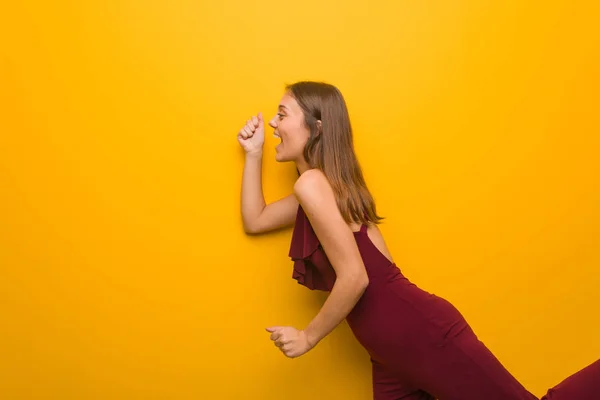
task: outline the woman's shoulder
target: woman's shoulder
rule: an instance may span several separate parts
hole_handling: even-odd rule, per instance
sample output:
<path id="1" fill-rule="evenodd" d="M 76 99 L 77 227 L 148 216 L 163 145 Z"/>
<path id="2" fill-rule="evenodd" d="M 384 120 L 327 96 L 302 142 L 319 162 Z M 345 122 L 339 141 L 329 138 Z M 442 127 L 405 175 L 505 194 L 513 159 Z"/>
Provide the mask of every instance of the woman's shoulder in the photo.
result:
<path id="1" fill-rule="evenodd" d="M 327 178 L 323 172 L 317 169 L 311 169 L 304 172 L 297 180 L 294 185 L 294 192 L 299 202 L 309 214 L 313 214 L 316 210 L 314 205 L 318 203 L 320 208 L 324 211 L 333 207 L 337 207 L 337 203 L 334 191 Z"/>
<path id="2" fill-rule="evenodd" d="M 297 195 L 299 191 L 300 192 L 306 192 L 311 190 L 315 190 L 321 188 L 332 188 L 325 174 L 321 170 L 314 168 L 306 171 L 301 174 L 296 181 L 294 185 L 294 191 Z"/>

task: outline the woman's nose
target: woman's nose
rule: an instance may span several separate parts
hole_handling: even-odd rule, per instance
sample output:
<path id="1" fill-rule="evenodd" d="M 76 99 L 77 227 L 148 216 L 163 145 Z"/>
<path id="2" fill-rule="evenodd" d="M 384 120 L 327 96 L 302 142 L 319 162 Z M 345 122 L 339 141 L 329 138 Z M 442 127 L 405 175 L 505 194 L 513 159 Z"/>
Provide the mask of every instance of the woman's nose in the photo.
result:
<path id="1" fill-rule="evenodd" d="M 274 117 L 270 120 L 269 124 L 272 128 L 276 128 L 277 126 L 276 122 L 276 118 Z"/>

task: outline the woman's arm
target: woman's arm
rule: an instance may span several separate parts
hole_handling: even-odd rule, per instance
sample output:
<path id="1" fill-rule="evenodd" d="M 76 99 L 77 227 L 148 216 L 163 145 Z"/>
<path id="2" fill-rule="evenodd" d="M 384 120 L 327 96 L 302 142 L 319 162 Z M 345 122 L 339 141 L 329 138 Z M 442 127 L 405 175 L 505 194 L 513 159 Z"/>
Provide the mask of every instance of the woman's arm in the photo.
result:
<path id="1" fill-rule="evenodd" d="M 325 175 L 317 169 L 304 172 L 294 185 L 294 192 L 307 216 L 330 262 L 336 273 L 336 280 L 330 294 L 319 312 L 304 330 L 309 344 L 313 347 L 345 319 L 362 295 L 369 283 L 365 267 L 352 231 L 347 224 L 339 211 L 333 191 Z"/>
<path id="2" fill-rule="evenodd" d="M 264 199 L 261 174 L 262 164 L 262 152 L 258 153 L 248 153 L 246 156 L 242 178 L 241 199 L 241 212 L 244 231 L 249 234 L 258 234 L 294 224 L 298 208 L 298 201 L 295 195 L 291 194 L 284 197 L 267 205 Z"/>
<path id="3" fill-rule="evenodd" d="M 241 212 L 244 231 L 250 234 L 258 234 L 293 224 L 298 208 L 298 202 L 295 196 L 291 194 L 267 205 L 264 199 L 262 184 L 262 165 L 264 138 L 264 122 L 261 112 L 257 116 L 253 116 L 239 132 L 237 137 L 239 142 L 246 154 L 242 178 L 241 199 Z"/>

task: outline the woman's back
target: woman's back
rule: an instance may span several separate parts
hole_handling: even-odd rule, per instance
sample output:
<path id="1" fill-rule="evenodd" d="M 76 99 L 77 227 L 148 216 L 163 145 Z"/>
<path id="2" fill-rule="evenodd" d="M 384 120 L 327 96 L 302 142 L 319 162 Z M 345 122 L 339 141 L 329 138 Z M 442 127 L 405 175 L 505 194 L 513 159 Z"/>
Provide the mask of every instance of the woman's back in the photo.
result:
<path id="1" fill-rule="evenodd" d="M 331 291 L 335 280 L 335 272 L 301 205 L 299 204 L 290 247 L 289 257 L 294 261 L 294 272 L 293 277 L 301 284 L 311 289 Z M 398 270 L 388 249 L 382 234 L 376 224 L 368 227 L 364 224 L 351 224 L 350 228 L 352 230 L 367 273 L 370 279 L 386 273 L 394 273 Z"/>

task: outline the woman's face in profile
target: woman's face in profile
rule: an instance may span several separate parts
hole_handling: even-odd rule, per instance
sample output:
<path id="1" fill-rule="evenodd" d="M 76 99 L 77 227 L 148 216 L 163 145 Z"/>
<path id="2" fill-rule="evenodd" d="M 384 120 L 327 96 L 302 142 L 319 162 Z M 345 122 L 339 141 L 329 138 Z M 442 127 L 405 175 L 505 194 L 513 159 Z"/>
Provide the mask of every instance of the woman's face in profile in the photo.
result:
<path id="1" fill-rule="evenodd" d="M 305 124 L 305 118 L 302 110 L 295 99 L 288 93 L 283 95 L 278 107 L 278 111 L 268 124 L 274 129 L 274 136 L 282 140 L 276 147 L 276 160 L 279 162 L 294 161 L 304 160 L 304 149 L 310 135 L 310 131 Z"/>

